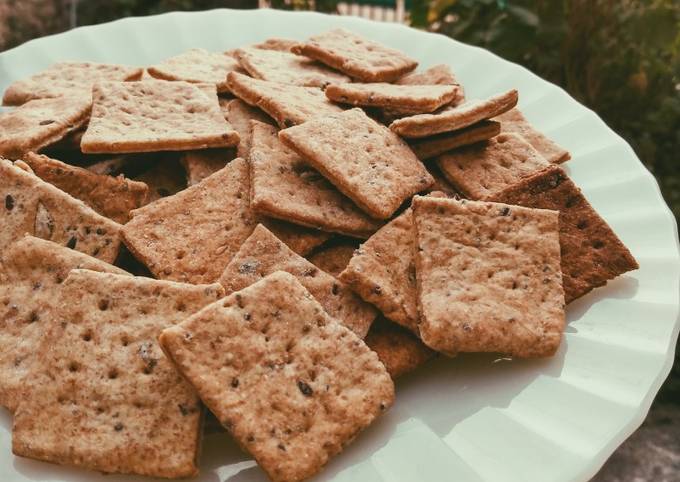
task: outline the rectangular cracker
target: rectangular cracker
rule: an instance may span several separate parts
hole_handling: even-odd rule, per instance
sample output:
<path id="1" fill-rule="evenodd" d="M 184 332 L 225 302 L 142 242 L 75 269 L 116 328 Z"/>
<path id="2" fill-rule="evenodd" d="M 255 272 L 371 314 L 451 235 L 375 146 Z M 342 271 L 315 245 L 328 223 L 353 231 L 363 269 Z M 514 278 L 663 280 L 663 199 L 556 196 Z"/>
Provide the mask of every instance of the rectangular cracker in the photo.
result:
<path id="1" fill-rule="evenodd" d="M 202 149 L 214 147 L 228 147 L 238 144 L 238 135 L 226 121 L 220 109 L 214 89 L 212 95 L 207 94 L 207 84 L 192 84 L 185 82 L 171 82 L 155 80 L 136 82 L 103 82 L 95 84 L 92 91 L 93 103 L 91 119 L 81 143 L 81 150 L 86 153 L 118 153 Z"/>
<path id="2" fill-rule="evenodd" d="M 164 60 L 159 63 L 147 68 L 147 72 L 154 78 L 171 81 L 184 81 L 192 83 L 215 84 L 218 93 L 230 92 L 226 79 L 228 73 L 232 71 L 242 71 L 236 59 L 223 53 L 210 52 L 200 48 L 194 48 Z"/>
<path id="3" fill-rule="evenodd" d="M 515 133 L 521 136 L 535 148 L 548 162 L 556 164 L 562 163 L 568 161 L 571 157 L 570 153 L 540 132 L 533 127 L 531 123 L 527 120 L 519 109 L 515 107 L 494 119 L 501 122 L 501 128 L 503 132 Z"/>
<path id="4" fill-rule="evenodd" d="M 478 123 L 459 130 L 437 134 L 433 136 L 411 140 L 409 145 L 418 158 L 423 161 L 440 155 L 457 148 L 490 139 L 501 133 L 501 123 L 493 121 L 482 121 Z"/>
<path id="5" fill-rule="evenodd" d="M 506 92 L 492 96 L 484 100 L 470 100 L 456 106 L 449 106 L 430 114 L 419 114 L 401 118 L 394 121 L 390 124 L 390 129 L 403 137 L 410 138 L 419 138 L 431 136 L 436 134 L 458 130 L 497 116 L 515 107 L 518 100 L 518 91 L 513 89 Z"/>
<path id="6" fill-rule="evenodd" d="M 560 212 L 560 236 L 562 277 L 566 302 L 568 303 L 582 296 L 622 274 L 639 268 L 639 264 L 603 218 L 599 216 L 578 188 L 562 169 L 556 166 L 551 167 L 524 180 L 492 196 L 491 200 L 534 208 L 555 210 Z"/>
<path id="7" fill-rule="evenodd" d="M 73 270 L 60 289 L 65 301 L 48 322 L 48 330 L 24 392 L 25 397 L 18 406 L 13 425 L 12 448 L 16 455 L 104 472 L 180 478 L 198 475 L 197 462 L 202 434 L 202 408 L 196 392 L 180 375 L 161 351 L 157 339 L 162 330 L 179 322 L 220 298 L 223 292 L 219 285 L 190 285 L 83 270 Z"/>
<path id="8" fill-rule="evenodd" d="M 385 127 L 372 120 L 361 109 L 355 108 L 341 113 L 311 120 L 302 125 L 283 130 L 279 134 L 280 140 L 299 154 L 342 192 L 370 215 L 378 219 L 388 219 L 403 202 L 414 194 L 428 188 L 433 182 L 432 178 L 404 141 Z"/>
<path id="9" fill-rule="evenodd" d="M 28 102 L 12 110 L 0 113 L 0 155 L 13 159 L 17 159 L 27 152 L 39 150 L 58 141 L 87 122 L 91 108 L 91 101 L 85 96 L 76 97 L 72 96 L 48 99 L 40 99 Z"/>
<path id="10" fill-rule="evenodd" d="M 119 251 L 121 225 L 100 215 L 80 201 L 36 176 L 17 167 L 10 162 L 0 158 L 0 236 L 0 246 L 6 247 L 28 234 L 71 248 L 112 264 Z"/>
<path id="11" fill-rule="evenodd" d="M 46 156 L 28 152 L 23 158 L 37 176 L 83 202 L 100 214 L 121 224 L 127 223 L 130 211 L 138 208 L 145 204 L 149 189 L 145 183 L 127 179 L 121 175 L 117 177 L 97 174 L 83 168 L 66 164 Z"/>
<path id="12" fill-rule="evenodd" d="M 458 87 L 450 85 L 400 85 L 385 83 L 345 83 L 343 84 L 332 84 L 325 88 L 325 93 L 328 98 L 336 102 L 357 106 L 378 107 L 404 110 L 415 113 L 422 113 L 431 112 L 451 102 L 457 97 Z"/>
<path id="13" fill-rule="evenodd" d="M 321 89 L 313 87 L 296 86 L 256 79 L 240 74 L 231 72 L 228 76 L 228 80 L 231 91 L 238 97 L 250 105 L 258 107 L 275 119 L 281 128 L 289 127 L 303 123 L 315 117 L 329 115 L 342 111 L 342 109 L 328 100 Z"/>
<path id="14" fill-rule="evenodd" d="M 294 152 L 287 148 L 278 138 L 278 129 L 267 124 L 252 121 L 252 146 L 250 152 L 251 194 L 251 206 L 257 213 L 309 227 L 362 238 L 366 238 L 380 227 L 380 223 L 367 215 Z"/>
<path id="15" fill-rule="evenodd" d="M 365 38 L 342 28 L 338 28 L 312 37 L 292 48 L 292 52 L 312 58 L 363 82 L 392 82 L 417 68 L 418 62 L 399 51 Z"/>
<path id="16" fill-rule="evenodd" d="M 89 62 L 60 62 L 52 65 L 48 68 L 27 78 L 13 82 L 5 91 L 3 97 L 3 105 L 19 105 L 35 99 L 42 99 L 77 95 L 89 96 L 93 84 L 99 81 L 125 81 L 140 80 L 143 70 L 137 67 Z"/>
<path id="17" fill-rule="evenodd" d="M 320 63 L 301 55 L 275 50 L 250 47 L 236 49 L 235 55 L 241 66 L 254 78 L 285 84 L 301 86 L 325 88 L 328 84 L 348 82 L 350 78 Z"/>
<path id="18" fill-rule="evenodd" d="M 62 300 L 60 285 L 67 276 L 70 270 L 80 268 L 98 271 L 125 274 L 125 272 L 107 263 L 49 241 L 42 240 L 31 236 L 25 236 L 4 249 L 0 261 L 0 405 L 6 407 L 10 412 L 14 412 L 22 398 L 21 389 L 34 361 L 39 356 L 38 348 L 49 323 L 50 317 Z"/>
<path id="19" fill-rule="evenodd" d="M 227 163 L 236 157 L 236 151 L 232 148 L 227 149 L 210 149 L 191 151 L 182 154 L 180 161 L 186 171 L 187 185 L 190 186 L 197 184 L 204 179 L 216 172 L 225 167 Z"/>
<path id="20" fill-rule="evenodd" d="M 294 252 L 262 225 L 258 225 L 253 232 L 242 245 L 226 267 L 219 280 L 228 294 L 242 289 L 276 271 L 285 271 L 295 276 L 323 307 L 328 314 L 342 323 L 361 338 L 365 336 L 376 314 L 375 309 L 356 295 L 331 275 L 319 269 L 310 262 Z"/>
<path id="21" fill-rule="evenodd" d="M 451 355 L 461 352 L 498 352 L 518 357 L 540 357 L 553 355 L 559 346 L 565 321 L 560 259 L 558 212 L 486 202 L 447 199 L 415 196 L 413 203 L 413 217 L 416 234 L 415 254 L 420 336 L 424 343 L 435 350 Z"/>
<path id="22" fill-rule="evenodd" d="M 247 160 L 249 156 L 252 138 L 252 128 L 251 121 L 256 121 L 271 125 L 273 120 L 260 109 L 251 107 L 251 106 L 239 99 L 234 99 L 229 101 L 226 107 L 226 117 L 228 121 L 238 133 L 240 140 L 237 149 L 237 156 Z"/>
<path id="23" fill-rule="evenodd" d="M 394 402 L 394 386 L 383 365 L 358 337 L 323 311 L 321 306 L 293 275 L 278 272 L 207 307 L 179 325 L 165 330 L 160 337 L 161 345 L 180 371 L 195 387 L 203 401 L 240 445 L 250 453 L 274 482 L 300 481 L 315 474 Z"/>
<path id="24" fill-rule="evenodd" d="M 463 195 L 472 199 L 484 199 L 518 182 L 527 177 L 547 168 L 551 165 L 525 140 L 514 134 L 502 133 L 487 141 L 463 147 L 437 157 L 436 162 L 444 175 Z"/>

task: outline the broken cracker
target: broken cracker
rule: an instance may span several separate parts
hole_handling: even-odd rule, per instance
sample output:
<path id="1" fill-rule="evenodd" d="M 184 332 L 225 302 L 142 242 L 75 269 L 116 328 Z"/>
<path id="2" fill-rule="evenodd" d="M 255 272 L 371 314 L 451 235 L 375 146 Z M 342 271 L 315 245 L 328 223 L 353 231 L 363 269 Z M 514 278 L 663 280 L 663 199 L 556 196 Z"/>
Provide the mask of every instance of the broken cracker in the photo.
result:
<path id="1" fill-rule="evenodd" d="M 501 123 L 493 121 L 482 121 L 478 123 L 459 130 L 437 134 L 436 135 L 412 140 L 409 145 L 418 158 L 423 161 L 440 155 L 457 148 L 490 139 L 501 133 Z"/>
<path id="2" fill-rule="evenodd" d="M 501 128 L 503 132 L 514 133 L 520 135 L 536 149 L 548 162 L 556 164 L 562 163 L 568 161 L 571 157 L 570 153 L 540 132 L 534 128 L 524 116 L 519 109 L 515 107 L 507 112 L 494 119 L 501 123 Z"/>

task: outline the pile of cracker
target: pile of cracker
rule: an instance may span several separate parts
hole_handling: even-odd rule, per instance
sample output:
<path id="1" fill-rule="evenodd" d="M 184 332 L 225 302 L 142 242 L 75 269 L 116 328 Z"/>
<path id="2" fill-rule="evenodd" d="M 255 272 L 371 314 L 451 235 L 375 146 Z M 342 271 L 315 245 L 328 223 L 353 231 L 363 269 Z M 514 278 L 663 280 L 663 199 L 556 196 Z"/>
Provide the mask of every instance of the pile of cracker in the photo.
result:
<path id="1" fill-rule="evenodd" d="M 16 455 L 105 472 L 175 478 L 197 475 L 205 407 L 274 481 L 298 481 L 312 476 L 394 403 L 394 379 L 424 364 L 437 353 L 492 352 L 514 357 L 548 357 L 558 351 L 565 323 L 565 305 L 637 266 L 637 262 L 560 166 L 570 154 L 534 128 L 517 108 L 518 92 L 512 89 L 483 99 L 469 99 L 447 64 L 417 70 L 418 63 L 403 53 L 339 28 L 299 42 L 280 38 L 222 53 L 193 49 L 145 68 L 65 61 L 10 85 L 4 93 L 5 112 L 0 113 L 0 202 L 0 403 L 14 414 L 12 446 Z"/>

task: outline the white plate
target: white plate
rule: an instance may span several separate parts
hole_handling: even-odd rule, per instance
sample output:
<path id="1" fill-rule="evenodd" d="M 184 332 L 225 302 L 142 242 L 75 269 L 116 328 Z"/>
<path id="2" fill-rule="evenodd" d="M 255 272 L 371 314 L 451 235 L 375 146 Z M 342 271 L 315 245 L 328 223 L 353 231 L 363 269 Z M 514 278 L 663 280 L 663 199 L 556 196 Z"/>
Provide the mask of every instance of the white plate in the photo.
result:
<path id="1" fill-rule="evenodd" d="M 514 86 L 520 90 L 520 108 L 535 125 L 572 152 L 573 158 L 565 168 L 601 215 L 606 219 L 639 261 L 641 268 L 569 305 L 567 334 L 558 355 L 548 360 L 520 361 L 495 360 L 492 356 L 468 355 L 452 360 L 442 358 L 397 383 L 397 403 L 389 412 L 330 463 L 317 480 L 352 481 L 465 481 L 540 482 L 586 480 L 593 476 L 616 447 L 641 424 L 658 389 L 670 370 L 678 329 L 679 282 L 680 264 L 675 221 L 660 195 L 657 184 L 628 145 L 595 115 L 561 90 L 519 66 L 502 60 L 487 51 L 395 24 L 377 23 L 355 18 L 268 10 L 246 11 L 221 10 L 198 13 L 176 13 L 144 18 L 133 18 L 35 40 L 0 55 L 0 89 L 59 60 L 77 59 L 147 65 L 194 46 L 219 51 L 279 36 L 299 39 L 340 25 L 401 50 L 418 59 L 423 67 L 443 62 L 450 64 L 471 97 L 482 97 Z M 147 479 L 96 474 L 13 457 L 11 453 L 11 416 L 0 411 L 0 481 L 42 480 L 115 482 Z M 208 436 L 201 462 L 201 481 L 265 481 L 264 473 L 225 435 Z"/>

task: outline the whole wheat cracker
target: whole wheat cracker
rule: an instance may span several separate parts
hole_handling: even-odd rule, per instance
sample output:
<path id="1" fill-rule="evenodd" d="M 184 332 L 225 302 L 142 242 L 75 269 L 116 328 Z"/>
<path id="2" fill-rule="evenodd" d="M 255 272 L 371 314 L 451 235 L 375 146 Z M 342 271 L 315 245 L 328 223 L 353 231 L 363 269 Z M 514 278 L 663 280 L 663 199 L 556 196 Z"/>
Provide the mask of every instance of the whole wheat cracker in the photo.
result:
<path id="1" fill-rule="evenodd" d="M 160 158 L 152 159 L 149 167 L 133 177 L 136 181 L 147 184 L 149 191 L 146 204 L 150 204 L 162 198 L 171 196 L 183 190 L 187 187 L 187 176 L 183 166 L 175 156 L 164 152 Z"/>
<path id="2" fill-rule="evenodd" d="M 32 151 L 37 151 L 61 139 L 69 133 L 77 129 L 85 123 L 90 115 L 91 101 L 85 96 L 70 96 L 30 101 L 12 110 L 0 113 L 0 156 L 17 159 L 27 152 Z"/>
<path id="3" fill-rule="evenodd" d="M 195 83 L 215 84 L 218 93 L 229 92 L 226 77 L 229 71 L 241 71 L 239 64 L 233 57 L 220 53 L 211 52 L 200 48 L 194 48 L 165 60 L 147 68 L 147 72 L 153 77 L 164 80 L 175 81 L 183 81 Z"/>
<path id="4" fill-rule="evenodd" d="M 106 175 L 96 174 L 83 168 L 70 165 L 43 155 L 28 153 L 22 157 L 37 176 L 83 202 L 100 214 L 121 224 L 127 223 L 130 211 L 140 207 L 146 203 L 149 189 L 145 183 L 127 179 L 122 176 L 114 177 Z"/>
<path id="5" fill-rule="evenodd" d="M 437 134 L 432 136 L 411 140 L 409 145 L 418 158 L 422 160 L 430 159 L 454 149 L 486 140 L 496 136 L 501 132 L 501 123 L 494 121 L 483 121 L 459 130 Z"/>
<path id="6" fill-rule="evenodd" d="M 283 143 L 294 150 L 368 214 L 378 219 L 388 219 L 403 202 L 414 194 L 428 188 L 433 182 L 432 178 L 404 141 L 385 127 L 372 120 L 361 109 L 355 108 L 344 112 L 311 120 L 301 125 L 283 130 L 278 134 Z"/>
<path id="7" fill-rule="evenodd" d="M 276 128 L 256 121 L 252 121 L 252 145 L 250 151 L 251 195 L 251 206 L 258 213 L 305 226 L 352 236 L 366 238 L 380 227 L 380 223 L 371 218 L 355 206 L 353 202 L 342 194 L 315 170 L 310 167 L 294 152 L 284 146 L 278 138 Z"/>
<path id="8" fill-rule="evenodd" d="M 214 88 L 205 84 L 193 84 L 185 82 L 171 82 L 155 80 L 136 82 L 100 82 L 93 87 L 93 104 L 90 122 L 81 142 L 81 150 L 86 153 L 114 153 L 201 149 L 215 147 L 228 147 L 238 144 L 238 135 L 225 120 L 218 103 Z M 212 88 L 212 96 L 206 93 Z"/>
<path id="9" fill-rule="evenodd" d="M 467 146 L 446 153 L 436 158 L 436 162 L 444 175 L 463 195 L 472 199 L 482 199 L 490 196 L 516 183 L 525 178 L 550 166 L 548 162 L 527 142 L 522 138 L 514 134 L 501 133 L 490 140 Z"/>
<path id="10" fill-rule="evenodd" d="M 84 167 L 89 171 L 99 175 L 116 176 L 123 173 L 125 169 L 133 159 L 133 156 L 123 155 L 119 155 L 117 156 L 107 157 L 101 160 L 96 161 Z"/>
<path id="11" fill-rule="evenodd" d="M 120 224 L 100 215 L 80 201 L 36 176 L 13 165 L 10 161 L 0 158 L 0 242 L 0 246 L 6 247 L 28 234 L 52 241 L 110 263 L 116 259 L 120 244 Z"/>
<path id="12" fill-rule="evenodd" d="M 519 109 L 515 107 L 494 119 L 501 123 L 502 132 L 515 133 L 521 136 L 535 148 L 548 162 L 556 164 L 562 163 L 568 161 L 571 157 L 570 153 L 540 132 L 533 127 L 531 123 L 527 120 Z"/>
<path id="13" fill-rule="evenodd" d="M 552 166 L 527 178 L 493 195 L 490 200 L 534 208 L 555 210 L 560 212 L 560 236 L 562 277 L 566 303 L 570 302 L 626 272 L 640 268 L 637 261 L 606 222 L 596 212 L 578 188 L 562 169 L 556 166 Z"/>
<path id="14" fill-rule="evenodd" d="M 9 85 L 3 96 L 3 105 L 19 105 L 35 99 L 40 99 L 79 95 L 89 96 L 94 83 L 105 80 L 114 81 L 128 81 L 139 80 L 142 75 L 143 69 L 137 67 L 89 62 L 60 62 L 52 65 L 48 68 L 27 78 L 16 81 Z"/>
<path id="15" fill-rule="evenodd" d="M 332 238 L 331 233 L 320 231 L 316 229 L 310 228 L 271 218 L 265 218 L 259 217 L 258 220 L 261 223 L 287 245 L 292 250 L 301 256 L 305 256 Z"/>
<path id="16" fill-rule="evenodd" d="M 186 171 L 187 185 L 191 186 L 198 183 L 207 177 L 225 167 L 227 163 L 237 157 L 234 149 L 210 149 L 184 152 L 179 159 Z"/>
<path id="17" fill-rule="evenodd" d="M 194 476 L 199 472 L 197 462 L 202 434 L 202 408 L 195 390 L 176 371 L 159 347 L 157 339 L 163 329 L 175 324 L 220 298 L 223 292 L 219 285 L 190 285 L 74 269 L 61 287 L 63 302 L 47 322 L 49 326 L 14 419 L 12 445 L 16 455 L 110 473 L 123 473 L 175 478 Z"/>
<path id="18" fill-rule="evenodd" d="M 320 88 L 295 86 L 253 78 L 233 72 L 228 75 L 228 80 L 231 91 L 238 97 L 250 105 L 258 107 L 276 120 L 280 127 L 284 128 L 303 123 L 315 117 L 328 115 L 342 111 L 342 109 L 328 100 Z"/>
<path id="19" fill-rule="evenodd" d="M 22 399 L 21 391 L 32 364 L 38 355 L 38 348 L 53 312 L 62 300 L 60 285 L 66 278 L 70 270 L 81 268 L 98 271 L 125 274 L 125 272 L 107 263 L 49 241 L 42 240 L 31 236 L 26 236 L 13 243 L 3 250 L 0 266 L 0 404 L 13 413 Z"/>
<path id="20" fill-rule="evenodd" d="M 303 56 L 276 50 L 248 47 L 236 49 L 235 55 L 241 66 L 254 78 L 285 84 L 323 88 L 332 83 L 348 82 L 350 78 L 322 64 Z"/>
<path id="21" fill-rule="evenodd" d="M 292 48 L 298 44 L 299 42 L 295 40 L 284 38 L 274 37 L 253 45 L 253 47 L 261 49 L 278 51 L 285 52 L 290 52 Z"/>
<path id="22" fill-rule="evenodd" d="M 498 352 L 518 357 L 542 357 L 554 354 L 560 343 L 565 322 L 563 289 L 561 277 L 558 212 L 496 203 L 415 196 L 413 203 L 413 218 L 416 234 L 415 254 L 420 336 L 424 343 L 435 350 L 449 354 L 461 352 Z"/>
<path id="23" fill-rule="evenodd" d="M 228 121 L 234 128 L 238 132 L 240 140 L 237 149 L 237 156 L 247 160 L 249 156 L 252 138 L 252 128 L 251 121 L 256 121 L 268 124 L 273 124 L 272 119 L 259 109 L 251 106 L 239 99 L 235 99 L 228 102 L 226 109 L 226 117 Z"/>
<path id="24" fill-rule="evenodd" d="M 392 82 L 417 68 L 418 62 L 399 51 L 360 36 L 343 28 L 338 28 L 313 36 L 293 47 L 292 51 L 319 61 L 348 75 L 363 82 Z"/>
<path id="25" fill-rule="evenodd" d="M 336 102 L 358 106 L 380 107 L 418 113 L 431 112 L 453 101 L 458 96 L 458 87 L 451 85 L 401 85 L 385 83 L 346 83 L 342 84 L 331 84 L 326 87 L 325 93 L 328 98 Z"/>
<path id="26" fill-rule="evenodd" d="M 337 278 L 346 267 L 358 246 L 358 242 L 352 241 L 341 238 L 338 241 L 334 240 L 323 246 L 307 257 L 309 261 L 322 270 Z"/>
<path id="27" fill-rule="evenodd" d="M 242 289 L 276 271 L 285 271 L 295 276 L 323 307 L 328 314 L 350 329 L 361 339 L 365 336 L 376 314 L 376 310 L 370 305 L 366 303 L 331 275 L 319 269 L 310 262 L 294 252 L 262 225 L 258 225 L 250 236 L 243 243 L 224 270 L 219 280 L 228 294 Z"/>
<path id="28" fill-rule="evenodd" d="M 316 473 L 393 403 L 395 387 L 378 358 L 356 335 L 329 316 L 307 290 L 291 274 L 278 272 L 209 306 L 179 325 L 165 330 L 160 337 L 161 345 L 183 375 L 194 385 L 203 401 L 242 447 L 250 453 L 274 482 L 286 482 L 307 479 Z"/>
<path id="29" fill-rule="evenodd" d="M 484 100 L 470 100 L 456 106 L 449 106 L 430 114 L 419 114 L 401 118 L 394 121 L 390 124 L 390 129 L 403 137 L 410 138 L 420 138 L 430 136 L 444 132 L 450 132 L 470 126 L 478 122 L 495 117 L 513 108 L 518 102 L 518 91 L 513 89 L 506 92 L 495 95 Z"/>

